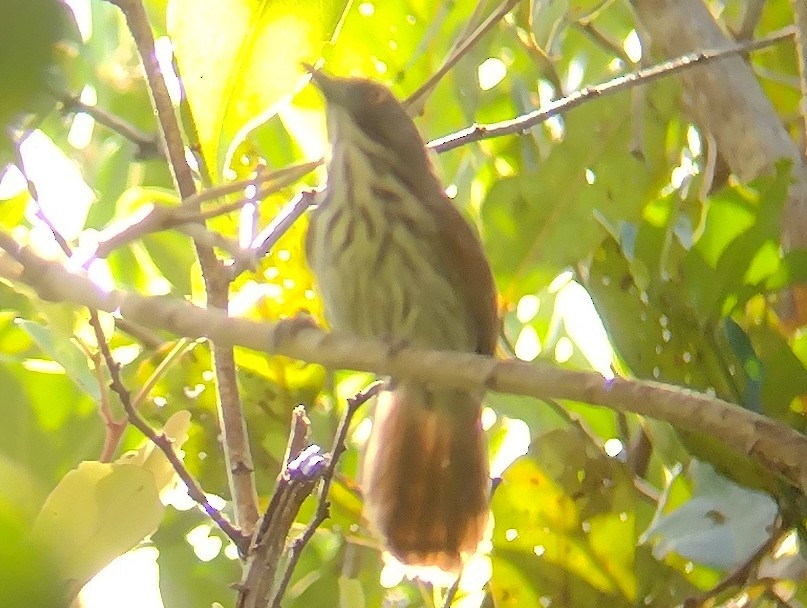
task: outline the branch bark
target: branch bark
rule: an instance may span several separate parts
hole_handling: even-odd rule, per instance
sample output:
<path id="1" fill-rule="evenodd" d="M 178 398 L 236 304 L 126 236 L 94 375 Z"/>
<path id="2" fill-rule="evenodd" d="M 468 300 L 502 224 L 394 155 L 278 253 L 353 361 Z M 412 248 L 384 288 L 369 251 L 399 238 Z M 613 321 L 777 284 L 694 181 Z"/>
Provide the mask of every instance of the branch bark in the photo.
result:
<path id="1" fill-rule="evenodd" d="M 669 385 L 623 378 L 608 380 L 594 372 L 561 369 L 545 364 L 530 364 L 518 361 L 500 361 L 472 354 L 392 347 L 384 343 L 341 334 L 329 334 L 305 322 L 292 319 L 275 323 L 261 323 L 245 319 L 229 317 L 219 309 L 201 309 L 185 301 L 167 297 L 149 297 L 117 290 L 103 291 L 82 275 L 70 273 L 58 263 L 43 259 L 7 234 L 0 232 L 0 246 L 9 256 L 0 256 L 0 274 L 34 288 L 43 299 L 79 304 L 119 314 L 124 318 L 150 328 L 167 330 L 181 336 L 206 337 L 224 345 L 236 345 L 321 364 L 329 368 L 355 369 L 445 386 L 462 387 L 481 386 L 489 390 L 536 397 L 574 400 L 664 420 L 684 430 L 699 431 L 706 429 L 724 443 L 753 458 L 807 495 L 807 437 L 776 421 L 718 399 Z"/>
<path id="2" fill-rule="evenodd" d="M 266 608 L 270 603 L 277 585 L 279 568 L 290 530 L 303 502 L 314 490 L 319 479 L 330 470 L 329 459 L 317 445 L 308 445 L 310 423 L 302 405 L 293 411 L 290 437 L 283 469 L 279 475 L 276 489 L 268 506 L 259 523 L 248 551 L 242 579 L 238 586 L 239 595 L 236 608 Z"/>
<path id="3" fill-rule="evenodd" d="M 231 346 L 213 341 L 212 356 L 216 379 L 217 401 L 228 479 L 236 513 L 236 523 L 243 533 L 250 535 L 258 519 L 258 504 L 253 463 L 235 373 L 234 357 Z M 185 156 L 185 146 L 174 109 L 157 57 L 154 38 L 142 0 L 107 0 L 119 7 L 125 17 L 141 58 L 164 143 L 168 161 L 178 192 L 184 202 L 196 194 L 196 183 Z M 194 246 L 202 271 L 208 305 L 224 311 L 228 306 L 230 278 L 217 258 L 210 244 L 194 240 Z"/>
<path id="4" fill-rule="evenodd" d="M 565 113 L 591 100 L 649 83 L 679 73 L 698 71 L 708 64 L 720 64 L 732 57 L 734 61 L 742 61 L 734 56 L 767 47 L 794 36 L 795 28 L 786 27 L 764 38 L 733 45 L 725 42 L 719 46 L 711 46 L 707 44 L 696 46 L 694 51 L 684 51 L 673 59 L 628 73 L 597 85 L 591 85 L 544 105 L 537 109 L 515 118 L 491 124 L 476 124 L 446 136 L 431 141 L 426 145 L 438 154 L 480 140 L 514 134 L 521 134 L 552 117 Z"/>

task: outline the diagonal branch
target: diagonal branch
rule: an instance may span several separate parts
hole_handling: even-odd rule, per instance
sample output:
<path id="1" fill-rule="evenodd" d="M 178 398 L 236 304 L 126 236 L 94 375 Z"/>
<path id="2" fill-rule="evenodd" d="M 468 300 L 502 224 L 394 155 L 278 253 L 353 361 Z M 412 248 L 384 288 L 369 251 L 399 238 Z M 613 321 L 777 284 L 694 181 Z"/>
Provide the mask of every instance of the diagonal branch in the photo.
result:
<path id="1" fill-rule="evenodd" d="M 105 258 L 114 250 L 152 233 L 168 229 L 175 229 L 190 235 L 197 241 L 219 247 L 230 253 L 236 265 L 243 269 L 252 267 L 262 255 L 258 246 L 245 250 L 221 235 L 206 228 L 201 222 L 206 219 L 234 211 L 255 200 L 260 200 L 290 185 L 315 168 L 321 161 L 314 161 L 290 166 L 264 174 L 255 179 L 228 183 L 212 187 L 187 198 L 179 206 L 154 202 L 144 214 L 130 216 L 125 222 L 107 227 L 101 233 L 97 242 L 92 246 L 86 245 L 73 261 L 85 268 L 93 258 Z M 199 205 L 203 202 L 252 189 L 257 189 L 259 184 L 265 184 L 260 190 L 243 196 L 237 200 L 208 210 L 199 211 Z"/>
<path id="2" fill-rule="evenodd" d="M 134 407 L 130 392 L 121 379 L 119 365 L 112 354 L 105 336 L 96 310 L 90 309 L 90 323 L 95 333 L 97 341 L 111 378 L 110 387 L 118 396 L 125 410 L 128 421 L 161 450 L 177 475 L 186 487 L 188 494 L 205 512 L 240 550 L 244 551 L 247 539 L 227 520 L 221 512 L 211 505 L 198 482 L 189 472 L 174 448 L 172 439 L 152 428 L 146 420 Z"/>
<path id="3" fill-rule="evenodd" d="M 518 0 L 504 0 L 488 17 L 482 24 L 464 38 L 460 39 L 447 58 L 437 71 L 411 95 L 406 99 L 405 104 L 410 113 L 416 114 L 420 112 L 427 97 L 445 75 L 473 46 L 487 32 L 518 4 Z"/>
<path id="4" fill-rule="evenodd" d="M 163 156 L 160 147 L 160 143 L 156 136 L 148 134 L 123 119 L 96 106 L 84 103 L 80 98 L 63 91 L 51 88 L 50 92 L 62 105 L 65 112 L 80 112 L 92 117 L 96 122 L 117 133 L 137 146 L 136 157 L 142 159 Z"/>
<path id="5" fill-rule="evenodd" d="M 716 439 L 753 458 L 807 495 L 807 437 L 779 422 L 719 399 L 673 386 L 623 378 L 606 379 L 596 372 L 560 369 L 550 365 L 498 360 L 467 353 L 394 348 L 385 343 L 336 333 L 330 334 L 311 326 L 309 321 L 289 320 L 273 323 L 262 323 L 246 319 L 229 317 L 219 309 L 201 309 L 183 300 L 167 297 L 149 297 L 118 290 L 103 291 L 83 276 L 69 273 L 60 264 L 43 259 L 27 247 L 20 246 L 9 234 L 0 232 L 0 246 L 9 256 L 0 256 L 0 274 L 33 287 L 43 299 L 75 303 L 115 313 L 146 327 L 164 329 L 183 336 L 208 338 L 226 345 L 239 345 L 259 351 L 280 354 L 334 368 L 361 370 L 438 385 L 467 388 L 476 386 L 495 391 L 528 396 L 574 400 L 664 420 L 684 430 L 697 431 L 708 429 Z"/>
<path id="6" fill-rule="evenodd" d="M 317 483 L 329 467 L 327 455 L 323 455 L 319 446 L 308 444 L 310 422 L 302 406 L 298 406 L 293 412 L 290 437 L 282 471 L 278 477 L 276 489 L 256 529 L 248 551 L 241 581 L 237 586 L 239 594 L 236 608 L 266 608 L 273 590 L 289 532 L 303 502 L 313 491 Z"/>
<path id="7" fill-rule="evenodd" d="M 602 84 L 586 87 L 536 110 L 513 119 L 486 125 L 474 125 L 457 132 L 429 142 L 428 146 L 436 152 L 441 153 L 475 141 L 512 134 L 520 134 L 534 126 L 594 99 L 609 95 L 637 86 L 649 83 L 667 76 L 721 59 L 774 45 L 795 35 L 795 28 L 790 26 L 768 36 L 752 41 L 728 46 L 724 49 L 700 51 L 683 55 L 674 59 L 615 78 Z"/>

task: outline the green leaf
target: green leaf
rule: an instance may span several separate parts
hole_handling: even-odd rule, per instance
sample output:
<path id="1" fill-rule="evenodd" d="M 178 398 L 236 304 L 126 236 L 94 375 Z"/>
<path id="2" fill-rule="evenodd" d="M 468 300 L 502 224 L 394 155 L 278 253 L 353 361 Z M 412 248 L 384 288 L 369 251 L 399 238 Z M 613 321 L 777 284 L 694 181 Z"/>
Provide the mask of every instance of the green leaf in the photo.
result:
<path id="1" fill-rule="evenodd" d="M 28 113 L 39 111 L 44 113 L 52 108 L 53 100 L 47 94 L 48 70 L 52 68 L 58 55 L 57 44 L 74 34 L 74 21 L 66 5 L 56 0 L 4 0 L 2 18 L 0 22 L 0 82 L 6 83 L 0 90 L 0 124 L 4 129 L 0 136 L 0 167 L 4 166 L 13 154 L 7 127 L 17 122 L 20 117 Z"/>
<path id="2" fill-rule="evenodd" d="M 506 471 L 493 499 L 493 511 L 495 519 L 492 589 L 498 585 L 498 561 L 503 559 L 518 567 L 541 597 L 565 597 L 569 605 L 595 605 L 597 600 L 610 606 L 630 606 L 636 598 L 637 582 L 633 571 L 638 497 L 627 472 L 620 463 L 604 456 L 579 429 L 570 428 L 550 432 L 537 439 L 528 457 L 518 461 Z"/>
<path id="3" fill-rule="evenodd" d="M 218 0 L 171 0 L 168 6 L 168 28 L 204 159 L 215 180 L 220 175 L 228 149 L 243 138 L 243 133 L 273 115 L 277 110 L 277 104 L 303 82 L 300 61 L 314 61 L 319 57 L 323 44 L 331 38 L 345 5 L 344 1 L 305 0 L 293 2 L 266 0 L 236 0 L 225 2 Z"/>
<path id="4" fill-rule="evenodd" d="M 22 222 L 24 218 L 26 209 L 30 195 L 27 189 L 23 189 L 9 198 L 4 199 L 0 199 L 0 225 L 5 229 L 12 229 Z"/>
<path id="5" fill-rule="evenodd" d="M 191 286 L 190 269 L 195 262 L 195 257 L 192 249 L 189 245 L 189 238 L 176 232 L 163 231 L 145 235 L 142 240 L 143 245 L 156 266 L 178 294 L 189 295 L 191 292 Z"/>
<path id="6" fill-rule="evenodd" d="M 364 608 L 366 604 L 365 596 L 361 582 L 354 578 L 349 578 L 345 576 L 340 576 L 338 581 L 339 591 L 339 604 L 340 608 Z"/>
<path id="7" fill-rule="evenodd" d="M 680 290 L 661 290 L 645 291 L 637 285 L 642 279 L 636 277 L 636 264 L 630 263 L 616 241 L 609 238 L 595 254 L 586 286 L 609 336 L 620 356 L 637 377 L 661 380 L 704 390 L 713 386 L 720 387 L 718 394 L 724 394 L 722 376 L 718 373 L 711 373 L 717 366 L 708 339 L 699 320 L 674 299 Z M 642 269 L 652 268 L 653 262 L 649 261 Z"/>
<path id="8" fill-rule="evenodd" d="M 763 177 L 746 186 L 737 186 L 725 189 L 706 202 L 707 214 L 699 230 L 700 235 L 694 248 L 685 255 L 681 270 L 689 305 L 700 318 L 718 318 L 724 306 L 734 298 L 741 304 L 758 290 L 748 285 L 749 273 L 755 282 L 761 282 L 776 271 L 778 255 L 766 255 L 767 243 L 779 243 L 779 220 L 789 181 L 789 168 L 780 166 L 776 175 Z"/>
<path id="9" fill-rule="evenodd" d="M 505 301 L 514 301 L 524 293 L 533 293 L 566 267 L 589 255 L 607 237 L 606 227 L 637 216 L 651 193 L 659 188 L 668 164 L 662 144 L 669 117 L 668 86 L 650 89 L 648 108 L 645 113 L 646 145 L 641 158 L 630 152 L 630 125 L 635 116 L 625 95 L 619 95 L 575 109 L 564 118 L 565 130 L 562 142 L 553 147 L 548 157 L 533 171 L 524 171 L 516 176 L 498 180 L 488 192 L 481 211 L 486 250 Z M 625 175 L 631 176 L 629 188 L 624 182 Z"/>
<path id="10" fill-rule="evenodd" d="M 494 575 L 489 585 L 495 606 L 541 606 L 542 590 L 540 584 L 536 585 L 536 581 L 526 572 L 510 559 L 499 559 L 494 561 Z"/>
<path id="11" fill-rule="evenodd" d="M 21 466 L 4 456 L 0 454 L 0 513 L 8 513 L 13 511 L 17 513 L 20 521 L 28 523 L 35 515 L 38 508 L 43 502 L 46 492 L 41 482 L 34 477 L 32 471 Z"/>
<path id="12" fill-rule="evenodd" d="M 69 590 L 71 595 L 76 593 L 90 578 L 113 559 L 133 547 L 141 540 L 156 529 L 162 518 L 164 508 L 161 503 L 152 473 L 135 465 L 92 462 L 80 463 L 78 468 L 68 472 L 46 500 L 34 524 L 33 539 L 48 549 L 51 557 L 59 566 L 56 575 Z"/>
<path id="13" fill-rule="evenodd" d="M 31 542 L 29 525 L 23 516 L 0 500 L 0 577 L 0 606 L 9 607 L 25 606 L 35 608 L 61 607 L 66 605 L 58 581 L 53 577 L 54 566 L 46 552 L 37 544 Z"/>
<path id="14" fill-rule="evenodd" d="M 132 464 L 152 473 L 158 491 L 164 490 L 175 478 L 176 472 L 164 453 L 151 441 L 146 439 L 136 451 L 124 455 L 117 463 Z M 166 422 L 161 433 L 170 440 L 175 450 L 179 450 L 188 438 L 191 422 L 191 414 L 184 409 L 173 414 Z"/>
<path id="15" fill-rule="evenodd" d="M 34 322 L 20 319 L 17 323 L 37 344 L 43 351 L 62 366 L 68 376 L 75 382 L 77 386 L 95 400 L 100 400 L 100 389 L 96 378 L 89 368 L 86 354 L 68 338 Z"/>

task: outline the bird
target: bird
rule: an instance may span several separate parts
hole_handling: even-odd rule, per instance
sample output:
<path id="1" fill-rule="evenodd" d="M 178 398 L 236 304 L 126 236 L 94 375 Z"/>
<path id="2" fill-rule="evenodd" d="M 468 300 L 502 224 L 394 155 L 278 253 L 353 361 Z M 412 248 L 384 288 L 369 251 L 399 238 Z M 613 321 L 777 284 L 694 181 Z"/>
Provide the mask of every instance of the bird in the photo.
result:
<path id="1" fill-rule="evenodd" d="M 494 355 L 499 325 L 494 278 L 478 235 L 446 195 L 417 127 L 399 100 L 382 84 L 363 78 L 339 78 L 307 65 L 313 82 L 325 98 L 330 155 L 326 162 L 327 182 L 321 204 L 311 214 L 305 249 L 329 323 L 336 330 L 417 347 Z M 459 572 L 466 561 L 478 551 L 489 521 L 490 478 L 486 443 L 481 421 L 483 390 L 477 387 L 448 388 L 402 378 L 389 378 L 377 398 L 371 433 L 366 447 L 360 479 L 366 519 L 391 556 L 415 571 Z"/>

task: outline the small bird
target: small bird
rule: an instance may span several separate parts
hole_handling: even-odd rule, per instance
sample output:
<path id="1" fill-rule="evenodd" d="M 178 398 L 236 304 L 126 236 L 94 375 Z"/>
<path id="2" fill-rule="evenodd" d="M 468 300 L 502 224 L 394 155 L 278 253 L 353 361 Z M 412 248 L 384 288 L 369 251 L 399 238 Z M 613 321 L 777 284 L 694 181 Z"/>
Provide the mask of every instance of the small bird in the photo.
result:
<path id="1" fill-rule="evenodd" d="M 398 344 L 493 355 L 499 326 L 494 280 L 478 236 L 448 198 L 433 168 L 423 140 L 405 109 L 387 88 L 368 79 L 331 77 L 309 66 L 312 79 L 324 96 L 331 153 L 327 163 L 328 179 L 322 204 L 312 213 L 306 247 L 308 259 L 317 281 L 326 315 L 333 328 L 367 338 L 386 339 Z M 479 388 L 460 389 L 439 387 L 404 379 L 391 378 L 378 398 L 361 476 L 366 519 L 383 540 L 387 551 L 405 565 L 456 573 L 480 545 L 489 517 L 489 474 L 486 443 L 480 421 L 483 392 Z"/>

